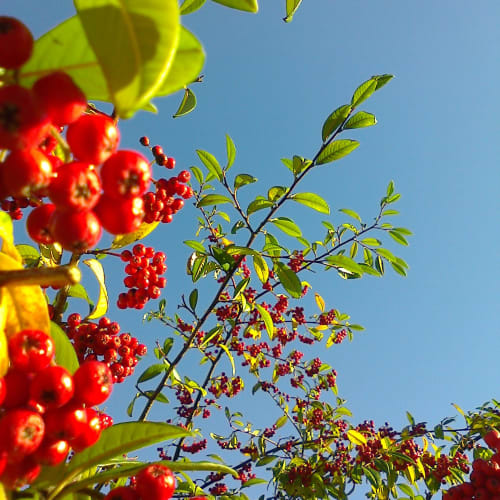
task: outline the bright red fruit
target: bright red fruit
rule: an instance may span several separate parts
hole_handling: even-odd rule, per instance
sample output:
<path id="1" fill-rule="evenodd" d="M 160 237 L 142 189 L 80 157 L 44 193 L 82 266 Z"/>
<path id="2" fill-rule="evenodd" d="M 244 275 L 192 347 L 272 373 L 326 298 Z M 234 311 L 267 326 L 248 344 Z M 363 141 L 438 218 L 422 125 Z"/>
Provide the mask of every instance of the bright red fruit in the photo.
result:
<path id="1" fill-rule="evenodd" d="M 79 452 L 95 444 L 99 439 L 103 429 L 100 414 L 92 408 L 86 408 L 87 418 L 87 425 L 85 430 L 75 439 L 71 441 L 71 446 L 75 452 Z"/>
<path id="2" fill-rule="evenodd" d="M 46 116 L 40 109 L 31 91 L 15 84 L 0 87 L 0 148 L 5 149 L 24 149 L 36 147 L 43 139 L 47 134 L 50 123 Z"/>
<path id="3" fill-rule="evenodd" d="M 17 197 L 28 197 L 32 194 L 48 186 L 52 178 L 52 165 L 45 154 L 36 149 L 12 150 L 4 162 L 2 173 L 2 180 L 10 196 Z"/>
<path id="4" fill-rule="evenodd" d="M 44 439 L 44 440 L 34 453 L 33 456 L 39 464 L 53 466 L 63 462 L 66 458 L 70 449 L 69 443 L 64 440 L 56 440 Z"/>
<path id="5" fill-rule="evenodd" d="M 30 57 L 33 49 L 33 37 L 29 29 L 21 22 L 15 18 L 4 16 L 0 16 L 0 67 L 10 69 L 17 68 L 24 64 Z"/>
<path id="6" fill-rule="evenodd" d="M 172 472 L 168 467 L 158 464 L 154 464 L 148 466 L 140 471 L 136 478 L 136 489 L 141 498 L 148 499 L 163 500 L 167 500 L 171 498 L 175 490 L 176 483 L 175 478 Z"/>
<path id="7" fill-rule="evenodd" d="M 49 225 L 50 231 L 55 241 L 59 242 L 64 249 L 74 252 L 82 252 L 96 245 L 100 238 L 102 233 L 102 229 L 100 221 L 92 211 L 72 212 L 62 212 L 56 209 L 51 217 Z"/>
<path id="8" fill-rule="evenodd" d="M 102 163 L 114 153 L 118 146 L 120 135 L 117 127 L 111 118 L 102 114 L 96 114 L 92 115 L 84 115 L 74 122 L 69 125 L 67 132 L 67 141 L 75 157 L 81 161 L 97 165 Z"/>
<path id="9" fill-rule="evenodd" d="M 4 379 L 6 387 L 6 394 L 2 406 L 7 409 L 15 408 L 23 405 L 27 403 L 29 398 L 29 391 L 31 380 L 30 375 L 26 372 L 13 369 L 10 369 L 5 376 Z"/>
<path id="10" fill-rule="evenodd" d="M 7 390 L 6 387 L 6 383 L 4 378 L 2 377 L 0 377 L 0 406 L 1 406 L 5 399 Z"/>
<path id="11" fill-rule="evenodd" d="M 143 220 L 144 214 L 144 203 L 142 198 L 123 199 L 119 200 L 103 194 L 95 208 L 96 214 L 101 222 L 103 227 L 111 234 L 126 234 L 137 230 Z"/>
<path id="12" fill-rule="evenodd" d="M 63 126 L 71 123 L 77 120 L 83 113 L 86 109 L 87 105 L 86 97 L 79 87 L 75 84 L 70 76 L 62 72 L 54 72 L 38 79 L 33 86 L 32 90 L 39 103 L 40 107 L 45 111 L 53 123 L 57 126 Z"/>
<path id="13" fill-rule="evenodd" d="M 102 403 L 110 396 L 113 386 L 113 378 L 112 373 L 107 364 L 97 361 L 86 361 L 78 368 L 74 375 L 75 392 L 74 399 L 88 406 L 94 406 Z"/>
<path id="14" fill-rule="evenodd" d="M 54 343 L 51 337 L 44 332 L 39 330 L 26 329 L 18 332 L 9 339 L 8 344 L 9 356 L 12 367 L 16 369 L 33 372 L 41 370 L 48 366 L 54 355 Z"/>
<path id="15" fill-rule="evenodd" d="M 43 204 L 33 209 L 26 219 L 26 229 L 31 239 L 38 243 L 47 244 L 52 244 L 54 241 L 49 229 L 49 221 L 56 208 L 54 204 Z"/>
<path id="16" fill-rule="evenodd" d="M 48 409 L 53 409 L 61 407 L 67 403 L 72 398 L 74 391 L 74 385 L 72 376 L 64 367 L 56 365 L 50 366 L 41 371 L 36 374 L 31 383 L 30 390 L 30 396 L 33 401 Z"/>
<path id="17" fill-rule="evenodd" d="M 500 445 L 500 433 L 497 429 L 493 429 L 485 435 L 483 439 L 484 439 L 485 443 L 492 449 L 499 451 Z"/>
<path id="18" fill-rule="evenodd" d="M 2 436 L 0 444 L 1 449 L 8 452 L 8 462 L 15 462 L 34 452 L 42 442 L 44 435 L 45 427 L 43 418 L 39 413 L 23 409 L 12 409 L 3 415 L 0 421 L 0 436 Z"/>
<path id="19" fill-rule="evenodd" d="M 93 166 L 87 163 L 79 162 L 73 162 L 61 166 L 57 171 L 54 178 L 49 186 L 48 193 L 51 200 L 59 210 L 83 211 L 92 209 L 99 200 L 101 189 L 101 182 Z"/>
<path id="20" fill-rule="evenodd" d="M 135 489 L 129 486 L 122 486 L 112 489 L 104 498 L 104 500 L 140 500 L 141 498 Z"/>
<path id="21" fill-rule="evenodd" d="M 41 470 L 41 466 L 37 462 L 32 455 L 24 457 L 21 461 L 13 463 L 7 463 L 2 475 L 0 476 L 0 480 L 7 489 L 11 490 L 19 488 L 32 483 L 38 476 Z"/>
<path id="22" fill-rule="evenodd" d="M 47 439 L 72 441 L 85 431 L 87 424 L 87 414 L 85 408 L 74 403 L 69 403 L 62 407 L 52 410 L 47 411 L 44 415 L 45 426 Z"/>
<path id="23" fill-rule="evenodd" d="M 144 156 L 134 151 L 127 151 L 123 150 L 117 152 L 105 161 L 100 170 L 102 182 L 104 192 L 109 196 L 115 198 L 132 198 L 140 196 L 146 192 L 149 186 L 151 177 L 151 168 L 148 162 Z"/>

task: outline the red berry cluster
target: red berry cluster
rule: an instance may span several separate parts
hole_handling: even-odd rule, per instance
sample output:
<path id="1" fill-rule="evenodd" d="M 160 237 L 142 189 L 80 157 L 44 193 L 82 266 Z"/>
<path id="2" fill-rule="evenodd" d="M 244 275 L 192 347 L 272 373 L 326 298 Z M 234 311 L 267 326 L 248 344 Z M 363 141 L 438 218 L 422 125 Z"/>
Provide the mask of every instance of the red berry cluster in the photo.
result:
<path id="1" fill-rule="evenodd" d="M 470 481 L 453 487 L 443 494 L 443 500 L 462 500 L 466 499 L 481 500 L 495 500 L 500 497 L 500 432 L 495 429 L 484 435 L 484 440 L 489 447 L 496 451 L 489 460 L 477 459 L 472 462 L 472 472 L 470 475 Z"/>
<path id="2" fill-rule="evenodd" d="M 144 344 L 140 344 L 136 338 L 127 333 L 120 333 L 120 325 L 106 317 L 102 317 L 97 324 L 90 322 L 82 322 L 81 317 L 78 313 L 73 313 L 68 316 L 65 331 L 72 342 L 80 362 L 89 361 L 100 361 L 106 364 L 111 371 L 114 383 L 122 383 L 126 377 L 132 375 L 140 357 L 147 353 L 147 348 Z"/>
<path id="3" fill-rule="evenodd" d="M 161 252 L 155 252 L 154 248 L 145 246 L 141 244 L 136 244 L 131 251 L 125 249 L 121 254 L 121 260 L 127 263 L 125 270 L 128 276 L 124 277 L 124 285 L 129 288 L 128 292 L 121 293 L 118 298 L 117 305 L 120 309 L 133 308 L 138 309 L 142 309 L 149 300 L 159 298 L 161 294 L 161 289 L 166 286 L 166 278 L 162 276 L 166 271 L 167 267 L 165 263 L 166 257 L 165 253 Z"/>
<path id="4" fill-rule="evenodd" d="M 104 498 L 104 500 L 169 500 L 173 496 L 176 485 L 175 477 L 169 468 L 160 464 L 153 464 L 142 469 L 134 479 L 131 486 L 122 486 L 112 489 Z"/>
<path id="5" fill-rule="evenodd" d="M 40 472 L 42 465 L 55 465 L 64 461 L 71 449 L 78 452 L 92 445 L 98 440 L 103 429 L 111 422 L 92 407 L 105 401 L 112 391 L 112 378 L 110 370 L 104 363 L 88 362 L 82 364 L 72 376 L 68 370 L 54 362 L 55 347 L 52 338 L 41 330 L 23 330 L 10 337 L 8 344 L 10 367 L 4 378 L 0 379 L 0 481 L 9 489 L 16 489 L 34 481 Z"/>

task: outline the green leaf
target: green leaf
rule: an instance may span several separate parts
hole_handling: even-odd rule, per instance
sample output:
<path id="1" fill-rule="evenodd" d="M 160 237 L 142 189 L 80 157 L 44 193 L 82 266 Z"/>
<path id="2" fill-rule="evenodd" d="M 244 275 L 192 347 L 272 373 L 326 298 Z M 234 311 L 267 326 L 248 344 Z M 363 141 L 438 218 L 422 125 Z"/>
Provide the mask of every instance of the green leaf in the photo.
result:
<path id="1" fill-rule="evenodd" d="M 292 236 L 296 237 L 298 236 L 302 236 L 302 233 L 299 227 L 295 223 L 294 221 L 286 217 L 277 217 L 279 218 L 274 218 L 269 221 L 273 224 L 286 234 Z"/>
<path id="2" fill-rule="evenodd" d="M 181 26 L 179 43 L 175 55 L 170 72 L 162 83 L 160 88 L 156 92 L 154 97 L 170 95 L 197 80 L 204 64 L 205 56 L 202 44 L 199 41 L 192 33 L 185 28 Z"/>
<path id="3" fill-rule="evenodd" d="M 262 484 L 268 484 L 268 480 L 263 479 L 259 478 L 252 478 L 242 484 L 241 488 L 246 488 L 257 485 Z"/>
<path id="4" fill-rule="evenodd" d="M 405 246 L 408 246 L 408 242 L 406 239 L 399 231 L 395 230 L 390 230 L 392 231 L 389 231 L 390 236 L 398 243 Z"/>
<path id="5" fill-rule="evenodd" d="M 55 358 L 57 365 L 63 366 L 65 368 L 72 374 L 77 370 L 79 366 L 78 359 L 72 344 L 64 331 L 55 323 L 51 321 L 50 328 L 50 333 L 55 345 Z"/>
<path id="6" fill-rule="evenodd" d="M 80 283 L 72 285 L 68 288 L 68 296 L 76 298 L 79 298 L 86 301 L 88 303 L 91 310 L 94 308 L 94 304 L 90 298 L 89 298 L 86 290 Z"/>
<path id="7" fill-rule="evenodd" d="M 253 262 L 254 268 L 258 278 L 263 283 L 267 283 L 269 276 L 269 271 L 267 263 L 263 257 L 259 254 L 253 255 Z"/>
<path id="8" fill-rule="evenodd" d="M 206 250 L 203 245 L 199 242 L 195 240 L 185 240 L 183 243 L 185 244 L 196 251 L 202 254 L 206 254 Z"/>
<path id="9" fill-rule="evenodd" d="M 397 484 L 398 488 L 406 495 L 407 495 L 411 498 L 412 498 L 416 495 L 415 494 L 410 486 L 405 484 Z"/>
<path id="10" fill-rule="evenodd" d="M 114 249 L 122 248 L 132 243 L 140 240 L 144 238 L 154 231 L 159 224 L 159 221 L 150 223 L 143 222 L 136 231 L 123 235 L 116 235 L 112 243 L 111 248 Z"/>
<path id="11" fill-rule="evenodd" d="M 251 184 L 257 182 L 258 179 L 248 174 L 240 174 L 235 177 L 234 182 L 234 188 L 235 190 L 245 185 Z"/>
<path id="12" fill-rule="evenodd" d="M 196 150 L 197 153 L 200 159 L 209 171 L 211 173 L 220 181 L 222 181 L 222 168 L 217 160 L 212 154 L 202 150 Z"/>
<path id="13" fill-rule="evenodd" d="M 18 244 L 14 245 L 21 256 L 24 264 L 28 267 L 33 266 L 37 264 L 40 258 L 40 252 L 34 247 L 30 245 L 24 244 Z"/>
<path id="14" fill-rule="evenodd" d="M 367 441 L 364 435 L 357 431 L 353 429 L 351 429 L 347 431 L 347 437 L 353 444 L 358 445 L 364 445 L 368 442 Z"/>
<path id="15" fill-rule="evenodd" d="M 372 126 L 376 124 L 377 122 L 375 115 L 362 111 L 358 112 L 347 121 L 343 129 L 351 129 L 362 128 Z"/>
<path id="16" fill-rule="evenodd" d="M 183 98 L 177 110 L 173 116 L 175 118 L 183 116 L 193 111 L 196 106 L 196 97 L 194 93 L 187 87 L 184 92 Z"/>
<path id="17" fill-rule="evenodd" d="M 407 272 L 405 268 L 397 263 L 395 262 L 391 262 L 391 265 L 396 272 L 404 277 L 406 277 L 407 276 Z"/>
<path id="18" fill-rule="evenodd" d="M 227 134 L 226 135 L 226 141 L 227 161 L 226 170 L 228 170 L 233 164 L 235 160 L 236 154 L 236 148 L 234 143 L 231 137 Z"/>
<path id="19" fill-rule="evenodd" d="M 279 419 L 275 422 L 274 426 L 276 429 L 279 428 L 283 427 L 287 422 L 288 421 L 288 417 L 286 415 L 282 415 L 282 416 L 278 418 Z"/>
<path id="20" fill-rule="evenodd" d="M 189 304 L 192 310 L 194 311 L 196 308 L 196 307 L 198 300 L 198 289 L 193 289 L 189 296 Z"/>
<path id="21" fill-rule="evenodd" d="M 359 142 L 355 140 L 346 139 L 344 140 L 340 140 L 334 141 L 324 148 L 317 160 L 317 165 L 325 164 L 337 160 L 341 159 L 349 154 L 359 146 Z"/>
<path id="22" fill-rule="evenodd" d="M 359 86 L 355 91 L 352 98 L 351 103 L 352 108 L 356 107 L 370 97 L 375 91 L 377 87 L 377 79 L 371 78 Z"/>
<path id="23" fill-rule="evenodd" d="M 255 302 L 255 306 L 264 322 L 265 327 L 271 341 L 274 337 L 274 326 L 270 313 L 263 307 L 259 304 Z"/>
<path id="24" fill-rule="evenodd" d="M 377 83 L 376 89 L 377 91 L 384 86 L 391 80 L 394 78 L 394 75 L 388 74 L 385 74 L 381 75 L 376 75 L 371 78 L 375 79 Z"/>
<path id="25" fill-rule="evenodd" d="M 139 377 L 137 381 L 138 384 L 149 380 L 157 376 L 163 372 L 168 368 L 168 366 L 164 364 L 153 364 L 146 368 L 143 372 Z"/>
<path id="26" fill-rule="evenodd" d="M 209 194 L 205 196 L 197 203 L 197 207 L 201 207 L 213 205 L 218 205 L 226 203 L 231 203 L 232 205 L 233 201 L 228 197 L 223 195 L 215 194 Z"/>
<path id="27" fill-rule="evenodd" d="M 276 202 L 277 201 L 287 192 L 287 188 L 283 186 L 272 186 L 268 191 L 268 200 L 272 202 Z"/>
<path id="28" fill-rule="evenodd" d="M 82 262 L 90 268 L 96 277 L 99 285 L 99 296 L 96 304 L 92 312 L 88 315 L 86 319 L 94 319 L 98 318 L 102 316 L 107 313 L 109 303 L 107 291 L 105 284 L 105 277 L 103 268 L 101 263 L 96 259 L 89 259 Z"/>
<path id="29" fill-rule="evenodd" d="M 197 10 L 204 4 L 206 0 L 184 0 L 180 8 L 180 14 L 182 15 L 186 15 L 196 11 Z"/>
<path id="30" fill-rule="evenodd" d="M 265 466 L 279 458 L 278 456 L 274 455 L 267 455 L 258 460 L 255 465 L 258 467 Z"/>
<path id="31" fill-rule="evenodd" d="M 257 211 L 267 208 L 273 207 L 273 203 L 268 200 L 263 198 L 264 197 L 260 197 L 258 198 L 257 198 L 248 205 L 247 211 L 247 215 L 249 216 Z"/>
<path id="32" fill-rule="evenodd" d="M 326 258 L 327 263 L 341 270 L 345 270 L 349 272 L 353 272 L 359 274 L 363 274 L 363 268 L 358 264 L 348 257 L 343 255 L 336 255 L 334 256 L 330 256 Z"/>
<path id="33" fill-rule="evenodd" d="M 134 0 L 107 1 L 99 0 L 73 0 L 88 41 L 94 52 L 104 75 L 111 98 L 118 115 L 126 118 L 145 105 L 156 93 L 171 68 L 180 35 L 179 12 L 177 0 L 142 0 L 138 2 Z"/>
<path id="34" fill-rule="evenodd" d="M 234 376 L 236 372 L 235 367 L 234 359 L 232 355 L 226 345 L 225 345 L 221 343 L 217 345 L 225 352 L 228 357 L 232 367 L 232 375 Z"/>
<path id="35" fill-rule="evenodd" d="M 280 262 L 276 262 L 274 268 L 275 271 L 281 284 L 290 295 L 295 298 L 300 298 L 302 295 L 302 285 L 300 280 L 295 272 L 287 266 Z"/>
<path id="36" fill-rule="evenodd" d="M 330 135 L 344 122 L 351 112 L 351 105 L 343 105 L 335 110 L 328 116 L 323 125 L 322 132 L 322 139 L 324 143 Z"/>
<path id="37" fill-rule="evenodd" d="M 353 210 L 344 208 L 340 208 L 339 211 L 344 213 L 357 220 L 360 222 L 362 222 L 362 220 L 358 213 Z"/>
<path id="38" fill-rule="evenodd" d="M 302 1 L 303 0 L 286 0 L 286 17 L 282 19 L 287 23 L 292 21 L 294 15 L 300 5 Z"/>
<path id="39" fill-rule="evenodd" d="M 312 165 L 312 160 L 306 159 L 296 155 L 294 155 L 292 163 L 290 168 L 296 177 L 311 165 Z"/>
<path id="40" fill-rule="evenodd" d="M 146 422 L 132 422 L 113 425 L 103 431 L 98 442 L 92 446 L 75 455 L 69 464 L 62 469 L 63 476 L 56 490 L 61 491 L 65 485 L 84 471 L 94 466 L 104 463 L 112 459 L 161 441 L 171 440 L 192 435 L 191 433 L 179 427 L 164 423 Z"/>
<path id="41" fill-rule="evenodd" d="M 377 247 L 381 245 L 381 241 L 375 238 L 364 238 L 366 239 L 362 239 L 361 242 L 363 245 L 372 246 L 373 246 Z"/>
<path id="42" fill-rule="evenodd" d="M 243 11 L 254 13 L 258 13 L 258 5 L 257 0 L 212 0 L 215 2 L 231 8 Z"/>
<path id="43" fill-rule="evenodd" d="M 203 173 L 202 172 L 199 168 L 195 166 L 191 166 L 190 169 L 195 177 L 199 184 L 202 184 L 204 179 Z"/>
<path id="44" fill-rule="evenodd" d="M 327 202 L 320 196 L 314 193 L 299 193 L 292 195 L 290 199 L 297 202 L 309 207 L 321 213 L 328 214 L 330 213 L 330 208 Z"/>
<path id="45" fill-rule="evenodd" d="M 399 227 L 395 227 L 394 230 L 395 231 L 401 234 L 411 236 L 413 233 L 409 230 L 407 228 Z"/>

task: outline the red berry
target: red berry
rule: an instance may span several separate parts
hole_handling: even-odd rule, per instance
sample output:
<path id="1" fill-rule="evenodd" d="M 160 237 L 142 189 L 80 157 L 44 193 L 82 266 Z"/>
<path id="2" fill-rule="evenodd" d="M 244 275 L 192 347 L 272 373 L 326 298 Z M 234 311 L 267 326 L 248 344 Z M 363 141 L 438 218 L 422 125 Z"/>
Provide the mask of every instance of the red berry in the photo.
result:
<path id="1" fill-rule="evenodd" d="M 500 447 L 500 433 L 497 429 L 493 429 L 485 435 L 483 439 L 488 446 L 489 448 L 494 449 L 498 451 Z"/>
<path id="2" fill-rule="evenodd" d="M 26 221 L 26 228 L 30 238 L 36 242 L 48 245 L 54 242 L 49 230 L 49 221 L 55 209 L 55 204 L 43 204 L 33 209 Z"/>
<path id="3" fill-rule="evenodd" d="M 0 377 L 0 406 L 1 406 L 5 399 L 7 390 L 6 387 L 6 383 L 4 377 Z"/>
<path id="4" fill-rule="evenodd" d="M 149 186 L 151 177 L 151 168 L 148 162 L 144 156 L 134 151 L 127 151 L 123 150 L 117 152 L 104 162 L 100 171 L 102 182 L 104 192 L 109 196 L 115 198 L 132 198 L 143 195 L 147 190 Z"/>
<path id="5" fill-rule="evenodd" d="M 32 483 L 38 476 L 42 468 L 31 454 L 18 462 L 7 464 L 0 478 L 0 482 L 8 489 L 13 490 Z"/>
<path id="6" fill-rule="evenodd" d="M 102 114 L 97 114 L 93 115 L 84 115 L 74 122 L 69 125 L 67 132 L 67 141 L 74 155 L 78 160 L 97 165 L 102 163 L 114 153 L 118 146 L 120 135 L 117 126 L 111 118 Z"/>
<path id="7" fill-rule="evenodd" d="M 97 411 L 91 408 L 86 408 L 87 418 L 87 422 L 85 430 L 75 439 L 71 440 L 71 446 L 75 452 L 79 452 L 95 444 L 99 439 L 103 428 L 100 415 Z"/>
<path id="8" fill-rule="evenodd" d="M 5 16 L 0 16 L 0 67 L 11 69 L 20 67 L 30 58 L 33 48 L 33 37 L 29 29 L 21 22 L 17 19 Z"/>
<path id="9" fill-rule="evenodd" d="M 33 193 L 35 193 L 48 186 L 52 178 L 52 165 L 45 154 L 39 150 L 35 149 L 12 150 L 4 162 L 2 169 L 2 180 L 10 196 L 17 197 L 28 197 Z"/>
<path id="10" fill-rule="evenodd" d="M 53 409 L 61 407 L 68 403 L 72 397 L 74 392 L 74 386 L 73 379 L 70 373 L 63 366 L 54 365 L 46 368 L 36 374 L 31 383 L 30 390 L 30 396 L 33 401 L 40 404 L 48 409 Z"/>
<path id="11" fill-rule="evenodd" d="M 83 113 L 87 106 L 87 101 L 85 95 L 77 85 L 73 81 L 71 77 L 65 73 L 61 72 L 54 72 L 38 79 L 33 86 L 32 90 L 38 100 L 40 107 L 45 110 L 52 122 L 57 126 L 63 126 L 71 123 L 77 120 Z"/>
<path id="12" fill-rule="evenodd" d="M 146 136 L 142 136 L 139 140 L 140 144 L 144 146 L 149 146 L 150 142 L 149 138 Z"/>
<path id="13" fill-rule="evenodd" d="M 113 387 L 113 377 L 109 368 L 105 363 L 97 361 L 90 361 L 82 364 L 74 374 L 75 394 L 75 400 L 87 405 L 92 406 L 103 403 L 110 395 Z"/>
<path id="14" fill-rule="evenodd" d="M 10 369 L 4 378 L 6 390 L 4 401 L 2 406 L 7 409 L 16 408 L 27 403 L 29 399 L 29 391 L 31 379 L 27 372 L 13 369 Z"/>
<path id="15" fill-rule="evenodd" d="M 172 157 L 168 157 L 167 161 L 165 165 L 167 169 L 173 169 L 175 168 L 176 160 Z"/>
<path id="16" fill-rule="evenodd" d="M 141 498 L 135 489 L 129 486 L 121 486 L 116 488 L 115 488 L 108 493 L 104 498 L 104 500 L 140 500 Z"/>
<path id="17" fill-rule="evenodd" d="M 147 499 L 163 500 L 167 500 L 171 498 L 175 490 L 176 483 L 175 478 L 172 472 L 168 467 L 158 464 L 153 464 L 142 469 L 136 477 L 136 489 L 141 498 Z"/>
<path id="18" fill-rule="evenodd" d="M 80 211 L 92 209 L 97 203 L 99 199 L 101 191 L 101 182 L 93 166 L 87 163 L 79 162 L 73 162 L 62 166 L 57 171 L 56 176 L 50 184 L 48 192 L 50 198 L 59 210 L 63 210 Z"/>
<path id="19" fill-rule="evenodd" d="M 72 212 L 61 212 L 56 209 L 51 217 L 49 227 L 55 241 L 59 242 L 64 249 L 73 252 L 81 252 L 95 246 L 101 237 L 102 229 L 100 221 L 92 211 Z"/>
<path id="20" fill-rule="evenodd" d="M 16 462 L 20 460 L 25 456 L 34 452 L 42 442 L 44 435 L 45 427 L 43 417 L 38 413 L 33 411 L 22 409 L 13 409 L 6 412 L 0 420 L 0 434 L 2 437 L 0 445 L 1 449 L 8 452 L 8 462 Z"/>
<path id="21" fill-rule="evenodd" d="M 21 331 L 9 338 L 8 345 L 10 362 L 15 369 L 33 372 L 42 370 L 48 366 L 54 355 L 54 343 L 51 337 L 44 332 L 39 330 L 26 329 Z"/>
<path id="22" fill-rule="evenodd" d="M 64 440 L 56 440 L 44 439 L 44 440 L 34 453 L 33 456 L 37 462 L 43 465 L 54 466 L 64 461 L 69 453 L 70 447 L 68 442 Z"/>
<path id="23" fill-rule="evenodd" d="M 191 177 L 191 173 L 189 171 L 185 170 L 183 171 L 181 171 L 178 176 L 179 181 L 186 183 L 190 181 Z"/>
<path id="24" fill-rule="evenodd" d="M 47 134 L 50 123 L 39 107 L 31 91 L 17 85 L 7 85 L 0 88 L 0 148 L 5 149 L 24 149 L 36 147 L 43 139 Z"/>
<path id="25" fill-rule="evenodd" d="M 86 430 L 87 424 L 87 416 L 86 409 L 81 406 L 74 403 L 69 403 L 62 407 L 48 411 L 44 414 L 44 418 L 47 438 L 55 440 L 65 440 L 70 441 L 75 439 Z"/>
<path id="26" fill-rule="evenodd" d="M 95 211 L 100 220 L 103 227 L 111 234 L 125 234 L 130 233 L 138 229 L 143 219 L 144 213 L 144 203 L 141 197 L 126 199 L 115 199 L 103 194 L 95 208 Z"/>
<path id="27" fill-rule="evenodd" d="M 152 152 L 155 157 L 158 156 L 164 155 L 164 152 L 162 147 L 158 145 L 156 145 L 152 147 Z"/>

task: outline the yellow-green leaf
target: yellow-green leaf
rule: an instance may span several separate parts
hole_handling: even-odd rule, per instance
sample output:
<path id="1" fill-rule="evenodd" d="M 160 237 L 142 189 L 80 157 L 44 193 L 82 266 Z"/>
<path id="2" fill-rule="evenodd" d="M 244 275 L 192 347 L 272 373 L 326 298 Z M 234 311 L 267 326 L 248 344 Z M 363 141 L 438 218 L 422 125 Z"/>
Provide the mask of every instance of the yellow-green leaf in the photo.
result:
<path id="1" fill-rule="evenodd" d="M 82 261 L 92 270 L 98 281 L 99 285 L 99 296 L 94 308 L 92 312 L 87 317 L 87 319 L 94 319 L 98 318 L 102 316 L 107 312 L 109 303 L 107 291 L 105 283 L 105 277 L 103 268 L 101 263 L 96 259 L 89 259 L 89 260 Z"/>
<path id="2" fill-rule="evenodd" d="M 255 254 L 253 257 L 253 264 L 257 275 L 259 279 L 262 283 L 267 283 L 269 276 L 269 271 L 267 263 L 263 257 L 259 254 Z"/>
<path id="3" fill-rule="evenodd" d="M 317 293 L 315 293 L 315 297 L 316 303 L 321 312 L 324 312 L 325 308 L 325 303 L 323 298 Z"/>
<path id="4" fill-rule="evenodd" d="M 271 340 L 273 340 L 274 336 L 274 326 L 270 313 L 263 307 L 259 304 L 256 303 L 255 306 L 259 312 L 261 317 L 264 322 L 266 329 Z"/>
<path id="5" fill-rule="evenodd" d="M 347 431 L 347 436 L 350 442 L 351 441 L 353 444 L 358 445 L 364 445 L 368 442 L 367 441 L 364 435 L 357 431 L 353 429 L 351 429 Z"/>
<path id="6" fill-rule="evenodd" d="M 158 221 L 150 223 L 143 222 L 136 231 L 123 235 L 117 235 L 114 239 L 112 243 L 111 248 L 116 249 L 124 247 L 132 243 L 140 240 L 144 238 L 148 235 L 155 230 L 159 223 Z"/>

